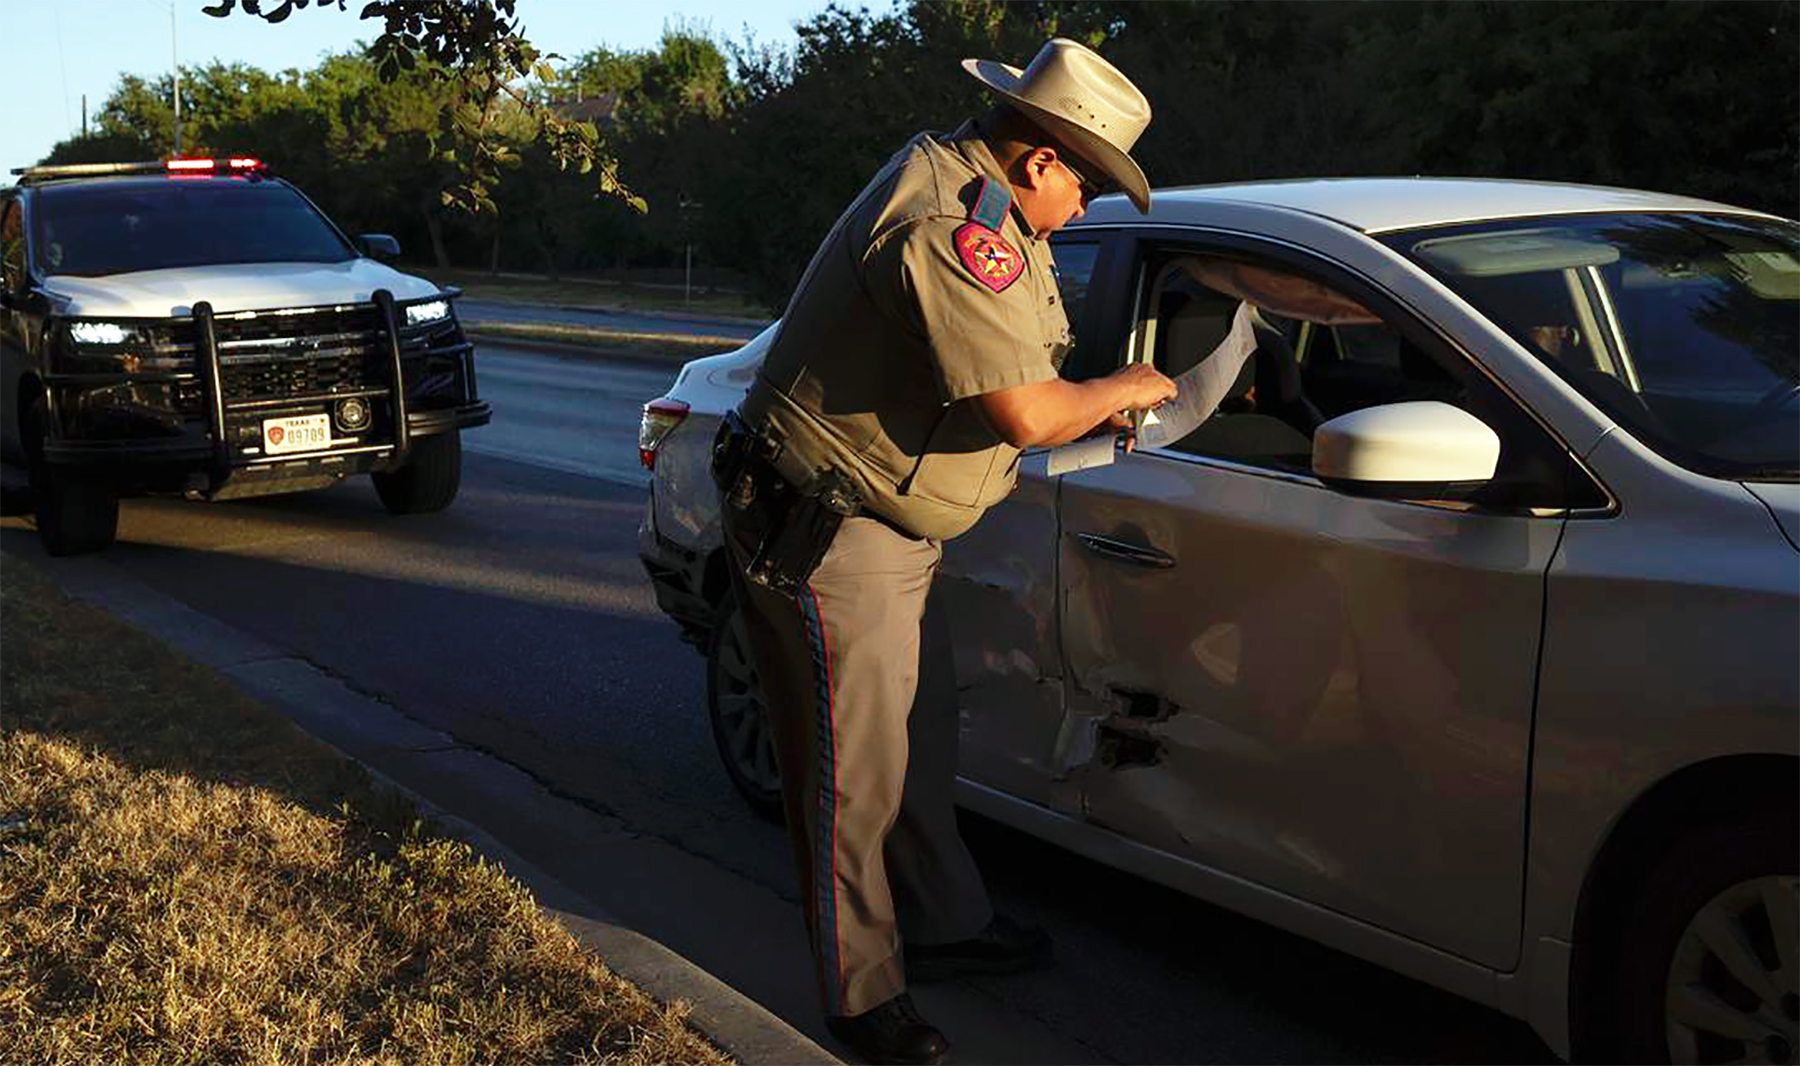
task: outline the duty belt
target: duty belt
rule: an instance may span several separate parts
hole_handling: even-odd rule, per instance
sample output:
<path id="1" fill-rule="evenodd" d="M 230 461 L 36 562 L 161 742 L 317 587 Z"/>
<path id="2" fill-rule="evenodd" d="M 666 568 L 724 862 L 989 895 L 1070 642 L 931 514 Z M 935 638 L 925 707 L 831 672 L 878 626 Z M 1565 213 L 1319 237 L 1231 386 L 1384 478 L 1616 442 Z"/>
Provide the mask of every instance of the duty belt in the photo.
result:
<path id="1" fill-rule="evenodd" d="M 852 480 L 838 470 L 821 470 L 803 488 L 792 485 L 773 465 L 782 447 L 751 428 L 736 411 L 728 412 L 714 441 L 712 472 L 723 506 L 745 515 L 762 534 L 744 575 L 750 582 L 787 594 L 795 594 L 821 562 L 844 518 L 862 513 L 862 496 Z"/>

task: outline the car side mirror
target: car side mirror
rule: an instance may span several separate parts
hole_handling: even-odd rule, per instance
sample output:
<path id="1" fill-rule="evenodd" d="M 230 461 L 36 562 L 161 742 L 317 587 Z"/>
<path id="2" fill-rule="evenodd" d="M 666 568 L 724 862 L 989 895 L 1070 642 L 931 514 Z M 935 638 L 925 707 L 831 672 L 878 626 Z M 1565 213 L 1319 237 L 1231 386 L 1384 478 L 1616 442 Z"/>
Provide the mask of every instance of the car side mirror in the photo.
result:
<path id="1" fill-rule="evenodd" d="M 355 243 L 360 253 L 367 257 L 376 259 L 383 262 L 392 262 L 400 257 L 400 245 L 394 237 L 387 234 L 369 233 L 357 236 Z"/>
<path id="2" fill-rule="evenodd" d="M 1340 416 L 1320 425 L 1313 436 L 1312 465 L 1314 474 L 1331 487 L 1356 495 L 1403 499 L 1457 499 L 1494 478 L 1500 452 L 1500 438 L 1490 427 L 1467 412 L 1440 401 L 1415 401 L 1374 406 Z"/>

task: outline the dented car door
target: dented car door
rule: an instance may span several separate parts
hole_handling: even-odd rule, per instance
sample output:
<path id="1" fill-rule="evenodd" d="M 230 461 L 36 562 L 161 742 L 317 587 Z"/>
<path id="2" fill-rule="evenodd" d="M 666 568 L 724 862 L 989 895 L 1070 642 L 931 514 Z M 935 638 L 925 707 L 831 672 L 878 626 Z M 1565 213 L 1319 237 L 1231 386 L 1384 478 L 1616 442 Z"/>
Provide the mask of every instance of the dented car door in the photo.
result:
<path id="1" fill-rule="evenodd" d="M 1058 540 L 1065 713 L 1050 760 L 1060 807 L 1077 807 L 1090 822 L 1167 853 L 1503 970 L 1516 962 L 1521 918 L 1527 772 L 1546 574 L 1565 520 L 1551 511 L 1477 506 L 1329 486 L 1311 473 L 1309 413 L 1431 398 L 1481 409 L 1519 457 L 1537 446 L 1530 426 L 1457 352 L 1382 292 L 1320 257 L 1238 240 L 1220 270 L 1189 270 L 1209 248 L 1175 238 L 1141 242 L 1135 251 L 1138 301 L 1115 320 L 1109 350 L 1175 374 L 1213 349 L 1225 320 L 1212 305 L 1246 299 L 1263 314 L 1312 315 L 1294 337 L 1329 338 L 1340 359 L 1371 359 L 1346 377 L 1286 398 L 1276 386 L 1299 378 L 1318 353 L 1259 332 L 1255 358 L 1218 412 L 1187 436 L 1060 479 Z"/>
<path id="2" fill-rule="evenodd" d="M 1047 454 L 1042 449 L 1020 456 L 1016 489 L 966 533 L 947 542 L 932 596 L 932 612 L 945 620 L 952 641 L 961 729 L 959 765 L 964 779 L 1034 803 L 1074 812 L 1066 790 L 1056 790 L 1051 758 L 1063 719 L 1062 672 L 1057 593 L 1056 479 L 1047 476 Z M 1070 347 L 1090 346 L 1099 321 L 1090 311 L 1096 300 L 1102 302 L 1109 236 L 1103 231 L 1059 237 L 1054 243 L 1057 289 L 1040 313 L 1067 321 Z M 1052 361 L 1062 370 L 1069 349 L 1053 352 Z"/>
<path id="3" fill-rule="evenodd" d="M 1055 480 L 1045 477 L 1046 453 L 1022 456 L 1017 487 L 1008 498 L 988 511 L 970 531 L 946 544 L 943 562 L 932 592 L 932 609 L 946 620 L 954 653 L 961 729 L 959 761 L 963 777 L 1038 804 L 1052 805 L 1050 757 L 1062 719 L 1061 658 L 1057 633 Z"/>
<path id="4" fill-rule="evenodd" d="M 1322 485 L 1168 453 L 1148 452 L 1063 478 L 1061 559 L 1069 716 L 1052 759 L 1091 821 L 1166 851 L 1498 967 L 1511 963 L 1517 949 L 1526 764 L 1544 580 L 1560 523 L 1350 497 Z"/>

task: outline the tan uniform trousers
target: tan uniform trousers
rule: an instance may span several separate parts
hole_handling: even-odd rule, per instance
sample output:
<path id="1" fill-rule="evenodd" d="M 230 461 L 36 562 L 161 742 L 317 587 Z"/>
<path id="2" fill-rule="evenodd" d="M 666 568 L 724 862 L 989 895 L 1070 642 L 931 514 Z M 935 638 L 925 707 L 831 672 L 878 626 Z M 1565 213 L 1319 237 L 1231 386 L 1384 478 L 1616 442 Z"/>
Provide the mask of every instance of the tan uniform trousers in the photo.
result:
<path id="1" fill-rule="evenodd" d="M 942 551 L 938 541 L 912 539 L 869 517 L 846 518 L 818 569 L 794 596 L 743 581 L 743 565 L 753 553 L 759 531 L 743 528 L 754 520 L 726 507 L 726 538 L 734 557 L 733 576 L 764 698 L 783 784 L 785 810 L 825 1014 L 858 1015 L 905 990 L 901 937 L 921 945 L 954 942 L 977 934 L 993 916 L 983 881 L 957 830 L 953 798 L 959 723 L 947 630 L 926 602 Z"/>

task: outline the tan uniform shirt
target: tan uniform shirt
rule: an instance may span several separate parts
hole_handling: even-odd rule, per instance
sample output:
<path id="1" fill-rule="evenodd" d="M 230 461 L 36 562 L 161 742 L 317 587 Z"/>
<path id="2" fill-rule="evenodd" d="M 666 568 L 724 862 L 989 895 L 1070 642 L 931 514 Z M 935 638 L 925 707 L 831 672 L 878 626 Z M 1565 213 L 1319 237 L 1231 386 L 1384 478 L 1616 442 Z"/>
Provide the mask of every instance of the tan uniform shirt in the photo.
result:
<path id="1" fill-rule="evenodd" d="M 776 464 L 787 479 L 803 487 L 823 468 L 837 468 L 859 483 L 867 508 L 915 535 L 942 540 L 960 534 L 1012 489 L 1019 454 L 989 426 L 973 398 L 984 393 L 1055 378 L 1054 358 L 1069 341 L 1068 324 L 1058 295 L 1049 245 L 1030 236 L 1010 202 L 1005 175 L 972 122 L 946 138 L 921 134 L 891 159 L 840 217 L 807 268 L 744 407 L 745 418 L 784 445 Z"/>

